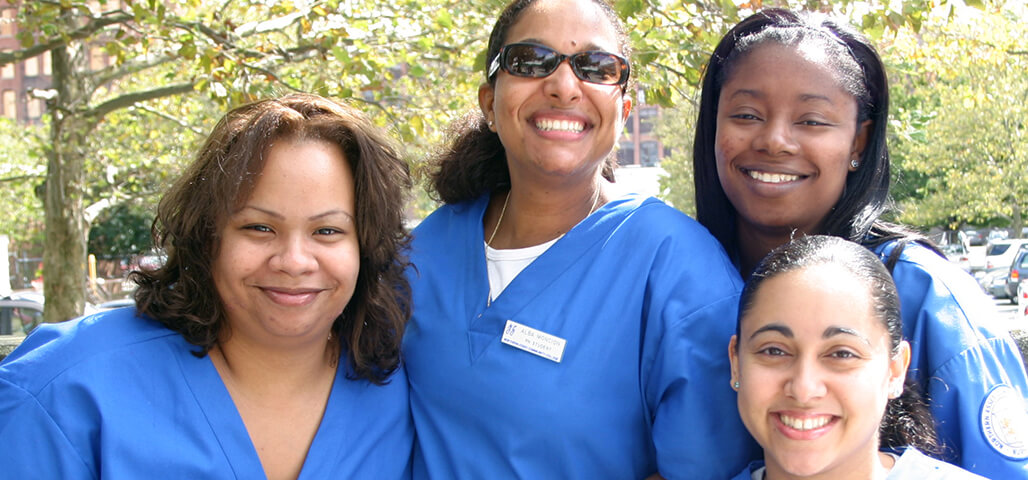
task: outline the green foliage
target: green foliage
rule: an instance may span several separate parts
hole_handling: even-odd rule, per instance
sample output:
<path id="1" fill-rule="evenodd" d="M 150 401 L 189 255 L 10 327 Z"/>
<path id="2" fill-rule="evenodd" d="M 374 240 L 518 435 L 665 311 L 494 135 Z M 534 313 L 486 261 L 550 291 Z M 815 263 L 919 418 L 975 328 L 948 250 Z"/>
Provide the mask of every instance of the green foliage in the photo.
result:
<path id="1" fill-rule="evenodd" d="M 979 12 L 972 11 L 957 19 L 928 19 L 917 36 L 898 36 L 889 48 L 891 56 L 907 58 L 897 69 L 902 85 L 896 96 L 900 102 L 896 117 L 899 127 L 892 143 L 898 169 L 911 182 L 894 191 L 903 208 L 902 221 L 925 227 L 940 226 L 955 228 L 963 224 L 976 224 L 1013 227 L 1015 233 L 1020 232 L 1028 202 L 1028 125 L 1028 57 L 1015 54 L 1028 30 L 1022 19 L 1028 11 L 1024 5 L 1011 4 Z"/>
<path id="2" fill-rule="evenodd" d="M 55 91 L 44 92 L 50 112 L 61 112 L 61 122 L 47 123 L 51 134 L 0 131 L 0 140 L 12 146 L 0 155 L 20 155 L 16 161 L 0 164 L 0 180 L 24 172 L 38 176 L 47 156 L 56 159 L 46 173 L 49 185 L 71 192 L 62 204 L 47 204 L 48 227 L 65 226 L 68 233 L 47 232 L 48 263 L 80 253 L 58 251 L 86 236 L 80 225 L 103 215 L 103 209 L 128 203 L 150 211 L 163 188 L 189 160 L 196 147 L 225 109 L 259 98 L 301 90 L 346 100 L 359 106 L 402 142 L 414 172 L 426 170 L 421 161 L 444 139 L 447 124 L 477 107 L 477 88 L 484 79 L 486 37 L 505 0 L 470 2 L 453 0 L 339 1 L 298 2 L 169 0 L 92 1 L 82 0 L 44 0 L 18 3 L 19 50 L 0 53 L 0 65 L 53 53 Z M 667 2 L 617 0 L 616 9 L 625 17 L 636 56 L 634 76 L 647 103 L 671 107 L 694 99 L 704 64 L 719 37 L 741 18 L 772 2 L 735 0 Z M 836 11 L 861 21 L 867 31 L 879 36 L 901 29 L 923 30 L 929 11 L 924 2 L 912 0 L 780 0 L 773 4 Z M 685 208 L 692 184 L 688 144 L 687 112 L 664 138 L 674 152 L 666 167 L 672 175 L 661 184 L 672 202 Z M 16 213 L 0 221 L 4 229 L 29 230 L 19 241 L 32 239 L 42 221 L 39 199 L 31 193 L 41 182 L 37 177 L 2 191 L 0 206 Z M 82 276 L 73 257 L 63 266 L 47 264 L 47 282 L 63 277 L 69 290 Z M 434 203 L 422 193 L 411 203 L 419 214 L 429 211 Z M 951 8 L 955 0 L 940 0 L 938 8 Z"/>
<path id="3" fill-rule="evenodd" d="M 39 155 L 38 146 L 44 131 L 41 127 L 29 125 L 16 125 L 8 119 L 0 119 L 0 209 L 3 213 L 0 217 L 0 234 L 8 235 L 12 243 L 11 250 L 32 250 L 31 245 L 38 243 L 42 238 L 43 201 L 37 192 L 42 186 L 45 178 L 46 168 L 45 160 Z"/>
<path id="4" fill-rule="evenodd" d="M 693 135 L 696 116 L 696 110 L 691 101 L 665 112 L 655 130 L 656 135 L 661 138 L 665 148 L 670 150 L 671 154 L 662 160 L 661 166 L 667 175 L 660 178 L 661 199 L 690 216 L 695 216 L 695 190 L 693 182 Z"/>
<path id="5" fill-rule="evenodd" d="M 127 258 L 134 254 L 142 253 L 151 249 L 150 228 L 153 218 L 152 213 L 146 209 L 136 205 L 125 203 L 105 210 L 95 222 L 89 233 L 89 252 L 100 258 L 109 259 L 118 259 Z"/>

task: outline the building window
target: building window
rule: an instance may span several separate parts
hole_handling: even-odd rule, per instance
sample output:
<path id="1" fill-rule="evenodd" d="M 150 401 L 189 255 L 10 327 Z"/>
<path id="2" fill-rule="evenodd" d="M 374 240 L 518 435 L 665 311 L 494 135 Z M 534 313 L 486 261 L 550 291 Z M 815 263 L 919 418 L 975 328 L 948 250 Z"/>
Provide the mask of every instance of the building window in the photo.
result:
<path id="1" fill-rule="evenodd" d="M 41 55 L 42 59 L 42 71 L 44 76 L 48 76 L 52 75 L 52 60 L 51 53 L 48 52 Z"/>
<path id="2" fill-rule="evenodd" d="M 0 78 L 6 79 L 10 79 L 15 77 L 15 63 L 9 63 L 0 68 Z M 3 49 L 4 53 L 9 53 L 11 50 Z"/>
<path id="3" fill-rule="evenodd" d="M 106 66 L 105 61 L 105 55 L 103 49 L 99 47 L 91 47 L 90 50 L 89 59 L 90 69 L 93 71 L 97 71 L 102 70 Z"/>
<path id="4" fill-rule="evenodd" d="M 35 77 L 39 75 L 39 61 L 40 59 L 39 56 L 27 59 L 24 63 L 25 67 L 24 73 L 26 77 Z"/>
<path id="5" fill-rule="evenodd" d="M 16 10 L 12 8 L 4 9 L 0 15 L 0 36 L 13 36 L 15 33 L 15 24 Z"/>
<path id="6" fill-rule="evenodd" d="M 38 120 L 42 115 L 42 108 L 43 100 L 38 98 L 30 98 L 27 103 L 27 117 L 31 120 Z"/>
<path id="7" fill-rule="evenodd" d="M 620 143 L 617 153 L 617 160 L 619 165 L 631 165 L 635 163 L 634 156 L 634 143 L 631 141 L 624 141 Z"/>
<path id="8" fill-rule="evenodd" d="M 649 106 L 639 109 L 639 130 L 640 134 L 645 134 L 653 131 L 656 121 L 658 113 L 657 107 L 653 106 Z"/>
<path id="9" fill-rule="evenodd" d="M 634 124 L 635 114 L 633 113 L 629 115 L 629 116 L 625 124 L 625 128 L 624 132 L 629 135 L 634 134 Z"/>
<path id="10" fill-rule="evenodd" d="M 640 147 L 640 163 L 644 166 L 652 166 L 658 163 L 660 159 L 659 154 L 660 149 L 657 141 L 644 141 Z"/>
<path id="11" fill-rule="evenodd" d="M 5 90 L 2 92 L 3 116 L 12 119 L 17 119 L 16 94 L 14 90 Z"/>

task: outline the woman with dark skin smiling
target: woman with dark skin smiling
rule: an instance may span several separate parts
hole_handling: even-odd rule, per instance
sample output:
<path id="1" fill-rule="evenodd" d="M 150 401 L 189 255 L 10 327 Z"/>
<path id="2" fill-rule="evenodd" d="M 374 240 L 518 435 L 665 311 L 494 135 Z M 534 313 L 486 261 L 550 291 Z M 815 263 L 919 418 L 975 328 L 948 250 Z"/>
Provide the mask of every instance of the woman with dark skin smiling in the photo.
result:
<path id="1" fill-rule="evenodd" d="M 723 346 L 731 334 L 741 280 L 717 242 L 694 221 L 656 199 L 612 194 L 614 147 L 631 107 L 630 54 L 624 27 L 610 5 L 600 0 L 517 0 L 502 11 L 489 40 L 484 82 L 479 91 L 481 113 L 459 126 L 449 147 L 438 160 L 432 187 L 445 204 L 414 230 L 411 280 L 415 309 L 403 344 L 417 438 L 414 460 L 414 478 L 453 479 L 508 478 L 588 478 L 641 479 L 658 472 L 668 478 L 727 478 L 755 456 L 755 448 L 735 414 Z"/>
<path id="2" fill-rule="evenodd" d="M 770 250 L 802 234 L 831 234 L 863 245 L 879 256 L 891 271 L 901 299 L 904 335 L 912 350 L 908 377 L 917 382 L 932 411 L 943 448 L 942 457 L 973 472 L 992 478 L 1028 478 L 1028 415 L 1025 404 L 1028 387 L 1023 361 L 1008 333 L 994 325 L 992 305 L 971 277 L 946 261 L 924 237 L 879 218 L 888 209 L 889 155 L 887 146 L 888 86 L 882 61 L 868 40 L 848 27 L 818 14 L 801 14 L 768 8 L 740 22 L 723 38 L 712 55 L 705 74 L 694 147 L 697 217 L 721 242 L 745 278 Z"/>
<path id="3" fill-rule="evenodd" d="M 41 326 L 0 365 L 0 473 L 7 478 L 86 479 L 321 479 L 332 478 L 409 479 L 413 436 L 406 378 L 399 361 L 400 341 L 409 313 L 409 289 L 405 274 L 403 207 L 409 180 L 407 167 L 385 135 L 356 110 L 316 96 L 298 94 L 241 106 L 229 112 L 216 126 L 192 164 L 162 198 L 154 225 L 155 244 L 167 251 L 167 261 L 158 269 L 134 272 L 136 308 L 119 309 L 60 324 Z"/>

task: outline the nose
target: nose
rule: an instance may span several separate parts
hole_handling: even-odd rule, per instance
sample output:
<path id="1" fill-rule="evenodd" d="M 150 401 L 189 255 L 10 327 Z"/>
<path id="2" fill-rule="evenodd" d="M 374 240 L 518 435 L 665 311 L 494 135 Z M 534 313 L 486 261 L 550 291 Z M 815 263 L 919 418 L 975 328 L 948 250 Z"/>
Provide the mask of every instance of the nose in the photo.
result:
<path id="1" fill-rule="evenodd" d="M 547 96 L 564 104 L 571 103 L 580 99 L 582 94 L 580 81 L 574 73 L 568 59 L 564 59 L 553 73 L 544 79 L 544 92 Z"/>
<path id="2" fill-rule="evenodd" d="M 792 123 L 785 119 L 767 119 L 766 120 L 759 134 L 755 139 L 754 147 L 758 150 L 773 156 L 795 154 L 799 148 L 793 135 Z"/>
<path id="3" fill-rule="evenodd" d="M 292 276 L 299 276 L 313 271 L 317 269 L 318 263 L 309 240 L 299 235 L 294 235 L 282 239 L 277 251 L 273 255 L 269 261 L 269 266 L 274 270 L 286 273 Z"/>
<path id="4" fill-rule="evenodd" d="M 796 400 L 801 403 L 806 403 L 822 397 L 826 394 L 827 388 L 824 382 L 819 368 L 817 364 L 814 360 L 810 360 L 796 359 L 791 373 L 791 377 L 787 382 L 785 390 L 786 395 Z"/>

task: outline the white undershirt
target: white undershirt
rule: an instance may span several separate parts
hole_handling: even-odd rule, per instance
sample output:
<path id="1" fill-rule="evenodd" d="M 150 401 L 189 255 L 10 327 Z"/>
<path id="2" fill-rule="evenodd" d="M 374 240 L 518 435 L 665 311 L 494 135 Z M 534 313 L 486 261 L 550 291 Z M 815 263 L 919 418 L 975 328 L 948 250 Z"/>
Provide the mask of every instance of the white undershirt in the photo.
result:
<path id="1" fill-rule="evenodd" d="M 520 272 L 540 256 L 558 240 L 564 235 L 562 235 L 552 240 L 538 245 L 523 248 L 509 249 L 495 249 L 485 244 L 485 250 L 490 291 L 490 302 L 499 296 Z"/>

